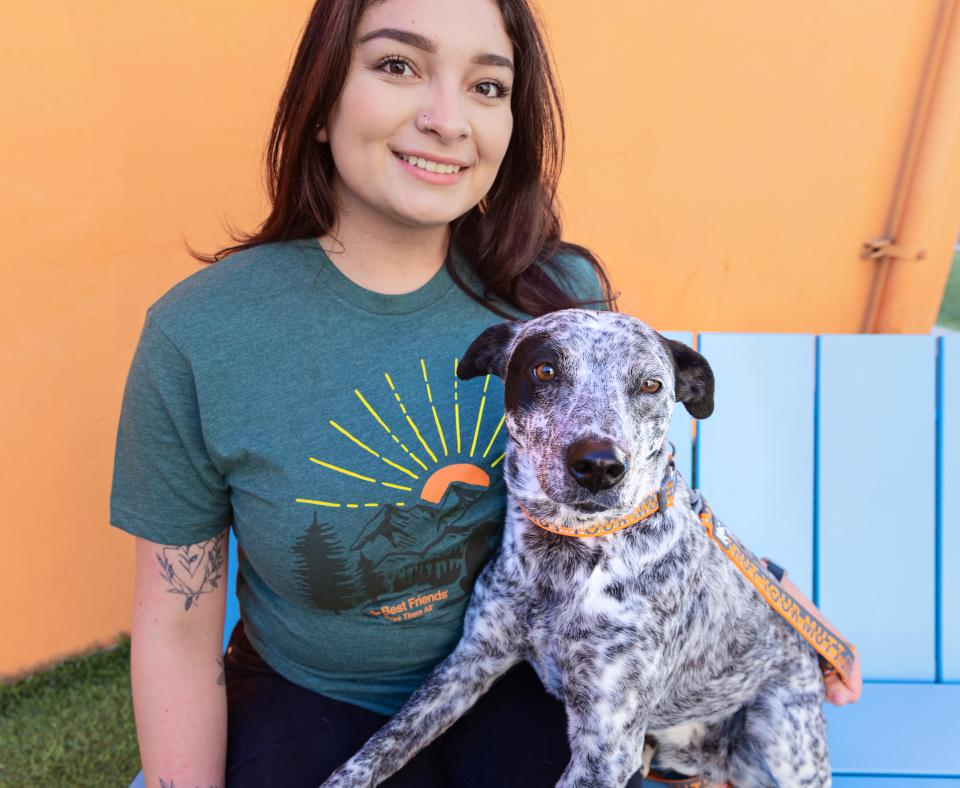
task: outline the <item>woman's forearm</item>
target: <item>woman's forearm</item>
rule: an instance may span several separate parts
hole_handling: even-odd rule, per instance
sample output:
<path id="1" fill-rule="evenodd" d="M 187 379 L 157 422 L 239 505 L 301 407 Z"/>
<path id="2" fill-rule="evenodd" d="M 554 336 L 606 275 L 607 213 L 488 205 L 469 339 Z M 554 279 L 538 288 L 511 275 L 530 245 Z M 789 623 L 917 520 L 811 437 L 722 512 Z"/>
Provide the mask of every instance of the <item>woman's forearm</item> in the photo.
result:
<path id="1" fill-rule="evenodd" d="M 211 647 L 209 638 L 196 639 L 187 631 L 144 631 L 147 627 L 135 624 L 131 645 L 131 678 L 137 733 L 146 786 L 152 788 L 174 785 L 178 788 L 225 788 L 226 733 L 226 696 L 220 651 Z"/>

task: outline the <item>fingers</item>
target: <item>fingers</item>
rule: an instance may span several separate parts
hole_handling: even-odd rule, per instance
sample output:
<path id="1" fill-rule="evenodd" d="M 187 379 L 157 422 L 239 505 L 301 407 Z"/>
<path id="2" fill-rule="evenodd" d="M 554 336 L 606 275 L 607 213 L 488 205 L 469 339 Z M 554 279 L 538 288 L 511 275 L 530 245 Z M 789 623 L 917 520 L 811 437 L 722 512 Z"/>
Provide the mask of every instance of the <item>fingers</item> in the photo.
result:
<path id="1" fill-rule="evenodd" d="M 861 695 L 863 687 L 863 683 L 860 666 L 859 658 L 856 658 L 844 684 L 845 688 L 852 694 L 852 701 L 858 700 Z"/>
<path id="2" fill-rule="evenodd" d="M 825 693 L 828 701 L 833 705 L 842 706 L 848 703 L 856 702 L 859 698 L 862 690 L 862 680 L 858 669 L 851 671 L 848 676 L 847 683 L 843 682 L 835 671 L 831 671 L 824 674 Z"/>
<path id="3" fill-rule="evenodd" d="M 833 705 L 842 706 L 855 700 L 854 693 L 846 686 L 845 686 L 836 673 L 832 673 L 824 675 L 825 692 L 827 700 Z"/>

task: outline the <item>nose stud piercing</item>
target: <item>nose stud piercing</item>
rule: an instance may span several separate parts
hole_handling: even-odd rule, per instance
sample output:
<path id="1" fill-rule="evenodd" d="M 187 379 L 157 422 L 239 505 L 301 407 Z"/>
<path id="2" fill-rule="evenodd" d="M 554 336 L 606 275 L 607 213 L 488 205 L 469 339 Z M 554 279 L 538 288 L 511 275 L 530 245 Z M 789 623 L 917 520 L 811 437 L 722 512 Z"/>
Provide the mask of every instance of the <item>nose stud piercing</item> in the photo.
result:
<path id="1" fill-rule="evenodd" d="M 420 116 L 422 121 L 420 128 L 423 131 L 428 131 L 430 128 L 430 115 L 425 113 Z"/>

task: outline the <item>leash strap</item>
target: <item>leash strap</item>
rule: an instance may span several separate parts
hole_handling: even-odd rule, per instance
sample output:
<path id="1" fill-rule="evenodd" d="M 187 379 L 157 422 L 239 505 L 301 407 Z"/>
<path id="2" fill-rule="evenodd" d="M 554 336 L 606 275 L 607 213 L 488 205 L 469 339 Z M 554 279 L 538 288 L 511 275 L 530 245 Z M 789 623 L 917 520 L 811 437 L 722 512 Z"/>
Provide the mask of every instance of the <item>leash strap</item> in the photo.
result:
<path id="1" fill-rule="evenodd" d="M 700 522 L 709 537 L 751 583 L 773 610 L 783 617 L 845 681 L 855 659 L 853 645 L 829 630 L 804 606 L 783 588 L 752 552 L 741 543 L 715 516 L 703 497 L 696 491 L 691 503 L 698 512 Z"/>

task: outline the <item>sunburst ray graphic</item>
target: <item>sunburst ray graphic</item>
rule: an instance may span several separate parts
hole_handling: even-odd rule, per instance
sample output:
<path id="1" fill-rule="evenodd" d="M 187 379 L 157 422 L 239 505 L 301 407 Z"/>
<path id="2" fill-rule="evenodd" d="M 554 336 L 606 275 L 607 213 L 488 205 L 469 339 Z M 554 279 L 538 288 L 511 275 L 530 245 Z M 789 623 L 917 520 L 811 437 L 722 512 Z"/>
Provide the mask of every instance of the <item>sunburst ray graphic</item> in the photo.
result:
<path id="1" fill-rule="evenodd" d="M 491 480 L 489 470 L 495 468 L 505 456 L 501 453 L 488 463 L 487 459 L 501 431 L 505 420 L 502 414 L 480 456 L 475 458 L 483 429 L 485 407 L 491 375 L 485 376 L 468 452 L 461 439 L 460 382 L 456 375 L 458 357 L 453 360 L 453 423 L 457 446 L 448 445 L 443 426 L 444 419 L 433 396 L 426 360 L 421 357 L 419 364 L 427 410 L 432 414 L 436 435 L 436 452 L 407 406 L 396 382 L 389 372 L 384 372 L 385 391 L 368 390 L 367 397 L 358 387 L 353 391 L 360 406 L 348 426 L 331 419 L 328 423 L 344 440 L 344 452 L 336 457 L 337 462 L 311 456 L 307 459 L 329 473 L 347 477 L 355 482 L 358 494 L 353 501 L 338 501 L 304 497 L 294 499 L 298 503 L 321 507 L 355 509 L 407 505 L 423 501 L 439 504 L 452 483 L 460 483 L 480 487 L 489 487 Z M 378 458 L 383 464 L 384 478 L 375 477 L 350 467 L 349 457 L 357 448 Z M 379 435 L 382 428 L 393 442 L 393 454 L 372 448 L 378 441 L 364 435 L 364 429 Z M 414 440 L 406 440 L 381 405 L 391 399 L 399 411 L 400 423 Z M 420 446 L 435 467 L 434 471 L 408 447 L 407 443 Z M 372 492 L 379 489 L 381 493 L 396 491 L 387 501 Z M 406 493 L 407 500 L 398 500 L 395 493 Z"/>

